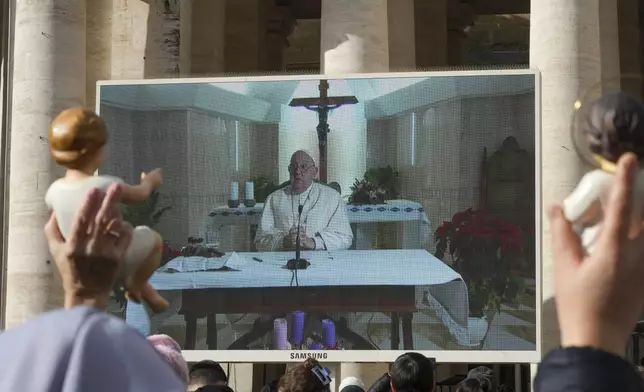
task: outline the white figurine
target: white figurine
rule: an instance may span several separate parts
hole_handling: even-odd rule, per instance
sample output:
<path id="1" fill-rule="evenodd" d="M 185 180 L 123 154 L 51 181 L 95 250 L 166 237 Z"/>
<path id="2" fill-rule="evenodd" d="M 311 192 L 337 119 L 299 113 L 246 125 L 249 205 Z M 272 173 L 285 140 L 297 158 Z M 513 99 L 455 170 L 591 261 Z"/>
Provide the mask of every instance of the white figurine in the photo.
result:
<path id="1" fill-rule="evenodd" d="M 586 174 L 569 197 L 564 202 L 564 214 L 581 236 L 582 243 L 587 253 L 592 254 L 603 225 L 603 207 L 609 197 L 617 162 L 623 153 L 632 152 L 637 156 L 641 163 L 644 163 L 644 105 L 636 98 L 628 94 L 619 92 L 605 95 L 591 104 L 586 117 L 581 119 L 578 131 L 582 133 L 587 143 L 587 148 L 600 168 Z M 637 177 L 631 217 L 631 231 L 638 229 L 642 221 L 642 204 L 644 200 L 644 170 L 640 170 Z"/>
<path id="2" fill-rule="evenodd" d="M 50 127 L 49 135 L 51 154 L 56 163 L 66 168 L 66 175 L 52 184 L 48 189 L 45 199 L 47 205 L 56 213 L 61 232 L 65 238 L 71 229 L 72 221 L 86 196 L 94 187 L 106 191 L 114 182 L 123 184 L 122 203 L 129 204 L 142 202 L 147 199 L 152 191 L 162 185 L 162 176 L 160 168 L 142 176 L 141 184 L 137 186 L 126 185 L 120 178 L 94 175 L 103 161 L 105 146 L 108 140 L 108 132 L 104 120 L 92 111 L 78 108 L 66 110 L 59 114 Z M 154 312 L 160 312 L 168 308 L 168 303 L 148 282 L 149 278 L 159 266 L 163 250 L 163 240 L 158 233 L 146 226 L 139 226 L 134 229 L 131 244 L 126 253 L 124 267 L 118 277 L 123 280 L 127 298 L 137 303 L 143 300 L 148 303 Z"/>

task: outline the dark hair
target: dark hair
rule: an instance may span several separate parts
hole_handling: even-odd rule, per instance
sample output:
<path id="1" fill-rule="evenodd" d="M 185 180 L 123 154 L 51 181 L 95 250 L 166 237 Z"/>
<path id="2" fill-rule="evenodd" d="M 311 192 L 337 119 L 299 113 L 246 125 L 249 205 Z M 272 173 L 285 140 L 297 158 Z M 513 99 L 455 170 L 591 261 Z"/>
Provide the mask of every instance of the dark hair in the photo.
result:
<path id="1" fill-rule="evenodd" d="M 199 383 L 204 385 L 223 384 L 227 384 L 228 380 L 225 372 L 219 363 L 211 360 L 204 360 L 195 364 L 190 368 L 189 379 L 190 384 Z"/>
<path id="2" fill-rule="evenodd" d="M 386 373 L 382 376 L 369 388 L 367 392 L 390 392 L 391 388 L 390 384 L 391 382 L 390 374 Z"/>
<path id="3" fill-rule="evenodd" d="M 419 353 L 413 352 L 409 352 L 398 357 L 391 367 L 389 374 L 390 374 L 392 387 L 398 392 L 432 392 L 435 387 L 434 364 L 430 359 Z"/>
<path id="4" fill-rule="evenodd" d="M 624 153 L 631 152 L 635 154 L 641 162 L 644 157 L 644 107 L 640 100 L 626 93 L 621 92 L 617 93 L 606 94 L 591 104 L 589 110 L 581 121 L 582 131 L 586 138 L 590 151 L 612 162 L 617 162 Z"/>
<path id="5" fill-rule="evenodd" d="M 278 382 L 277 387 L 278 392 L 326 392 L 330 391 L 330 386 L 323 383 L 314 372 L 313 369 L 320 366 L 317 360 L 309 357 L 305 362 L 297 365 L 289 370 L 282 376 Z"/>
<path id="6" fill-rule="evenodd" d="M 266 384 L 261 388 L 260 392 L 277 392 L 278 390 L 278 384 L 279 380 L 275 380 Z"/>
<path id="7" fill-rule="evenodd" d="M 487 388 L 483 388 L 481 381 L 477 378 L 467 378 L 458 385 L 457 392 L 489 392 Z"/>
<path id="8" fill-rule="evenodd" d="M 485 366 L 479 366 L 468 371 L 467 378 L 461 384 L 458 391 L 465 392 L 497 392 L 498 389 L 496 376 L 491 369 Z"/>
<path id="9" fill-rule="evenodd" d="M 231 388 L 226 385 L 206 385 L 195 390 L 195 392 L 234 392 Z"/>

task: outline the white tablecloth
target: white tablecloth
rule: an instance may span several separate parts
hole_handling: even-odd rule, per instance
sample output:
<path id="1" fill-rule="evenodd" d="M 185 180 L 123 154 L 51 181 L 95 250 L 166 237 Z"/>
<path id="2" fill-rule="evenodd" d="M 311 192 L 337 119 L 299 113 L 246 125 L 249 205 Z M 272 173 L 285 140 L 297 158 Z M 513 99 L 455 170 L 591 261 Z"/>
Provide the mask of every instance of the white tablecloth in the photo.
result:
<path id="1" fill-rule="evenodd" d="M 373 251 L 303 252 L 302 256 L 312 262 L 309 268 L 298 272 L 299 286 L 352 286 L 361 285 L 370 286 L 383 285 L 416 286 L 416 300 L 419 307 L 428 306 L 434 309 L 443 323 L 448 327 L 457 341 L 469 344 L 468 319 L 469 308 L 467 289 L 460 275 L 425 250 L 371 250 Z M 212 272 L 200 271 L 171 273 L 157 272 L 151 277 L 150 283 L 173 303 L 171 308 L 163 314 L 152 316 L 153 320 L 148 320 L 148 311 L 142 306 L 128 302 L 126 322 L 145 334 L 150 333 L 150 324 L 161 325 L 163 321 L 177 313 L 181 304 L 181 289 L 230 288 L 291 287 L 292 272 L 282 267 L 293 257 L 293 252 L 255 253 L 248 252 L 227 254 L 227 260 L 219 260 L 210 268 L 224 265 L 240 271 Z M 165 267 L 180 270 L 193 270 L 196 263 L 204 263 L 203 259 L 192 257 L 189 263 L 183 258 L 176 258 Z M 252 258 L 263 260 L 258 262 Z"/>
<path id="2" fill-rule="evenodd" d="M 402 248 L 407 249 L 425 248 L 431 237 L 431 225 L 423 207 L 417 202 L 406 200 L 390 200 L 386 204 L 366 205 L 357 205 L 347 204 L 346 208 L 349 221 L 353 224 L 359 224 L 357 232 L 356 249 L 370 249 L 375 230 L 371 224 L 383 222 L 406 222 L 403 226 L 403 233 Z M 206 234 L 206 237 L 216 237 L 221 227 L 232 225 L 244 225 L 259 224 L 264 204 L 260 202 L 253 207 L 230 208 L 225 206 L 215 208 L 210 214 L 211 220 L 207 230 L 211 234 Z"/>

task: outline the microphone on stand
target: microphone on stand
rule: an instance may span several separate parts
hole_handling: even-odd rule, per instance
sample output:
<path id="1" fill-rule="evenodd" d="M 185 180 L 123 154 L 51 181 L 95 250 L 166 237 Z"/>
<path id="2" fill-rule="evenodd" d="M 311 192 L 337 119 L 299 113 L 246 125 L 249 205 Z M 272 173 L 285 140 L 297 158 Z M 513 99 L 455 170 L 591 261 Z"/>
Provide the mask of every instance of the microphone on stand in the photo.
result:
<path id="1" fill-rule="evenodd" d="M 299 205 L 298 208 L 297 234 L 295 246 L 295 258 L 288 261 L 287 264 L 287 269 L 296 270 L 303 269 L 307 269 L 310 264 L 307 260 L 301 258 L 300 227 L 301 216 L 303 211 L 303 205 Z"/>

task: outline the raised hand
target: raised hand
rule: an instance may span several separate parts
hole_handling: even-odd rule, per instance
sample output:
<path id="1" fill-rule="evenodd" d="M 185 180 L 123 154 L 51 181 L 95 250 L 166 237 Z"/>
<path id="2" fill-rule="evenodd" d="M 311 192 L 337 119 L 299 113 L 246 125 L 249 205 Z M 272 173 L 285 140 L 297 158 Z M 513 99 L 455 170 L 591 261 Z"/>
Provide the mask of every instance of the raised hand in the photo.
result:
<path id="1" fill-rule="evenodd" d="M 162 169 L 158 168 L 154 170 L 147 173 L 141 173 L 141 181 L 148 181 L 152 186 L 154 189 L 161 187 L 163 184 L 163 176 Z"/>
<path id="2" fill-rule="evenodd" d="M 555 263 L 555 275 L 557 311 L 561 330 L 561 341 L 563 347 L 595 347 L 621 356 L 628 339 L 644 307 L 644 286 L 641 281 L 644 274 L 644 237 L 641 230 L 629 234 L 632 206 L 638 171 L 637 158 L 631 154 L 627 154 L 619 160 L 611 195 L 605 208 L 605 220 L 596 248 L 591 256 L 586 255 L 578 237 L 560 207 L 554 207 L 549 212 Z"/>
<path id="3" fill-rule="evenodd" d="M 69 307 L 85 303 L 98 307 L 104 307 L 119 270 L 124 262 L 124 257 L 132 239 L 132 226 L 123 221 L 121 211 L 118 205 L 122 192 L 120 184 L 113 184 L 105 194 L 96 189 L 90 192 L 75 219 L 69 236 L 66 240 L 60 232 L 55 214 L 53 214 L 45 227 L 45 232 L 52 257 L 61 276 L 65 293 L 65 306 Z"/>

